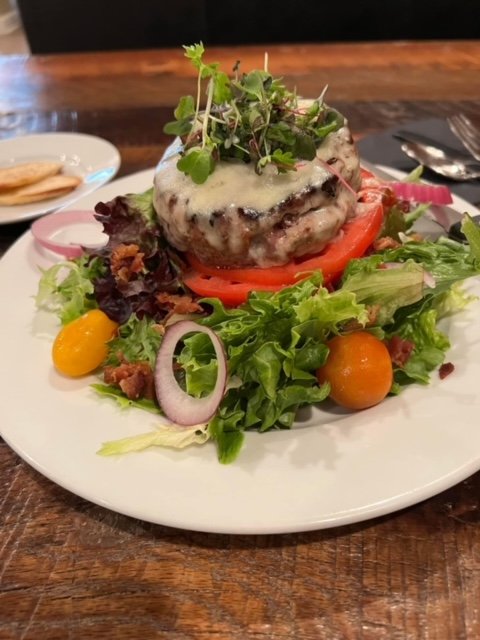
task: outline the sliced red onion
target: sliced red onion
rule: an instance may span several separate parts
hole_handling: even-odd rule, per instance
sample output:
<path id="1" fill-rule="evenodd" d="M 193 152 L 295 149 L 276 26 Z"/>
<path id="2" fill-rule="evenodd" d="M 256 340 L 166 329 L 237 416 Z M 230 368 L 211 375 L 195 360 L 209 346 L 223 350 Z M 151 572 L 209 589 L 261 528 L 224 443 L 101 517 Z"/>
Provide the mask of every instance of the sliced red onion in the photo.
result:
<path id="1" fill-rule="evenodd" d="M 48 249 L 67 258 L 75 258 L 81 256 L 84 251 L 86 244 L 81 245 L 77 243 L 66 243 L 55 240 L 54 236 L 69 226 L 77 224 L 87 224 L 96 225 L 101 231 L 102 225 L 95 219 L 93 211 L 83 210 L 69 210 L 49 214 L 37 219 L 31 226 L 31 231 L 35 239 L 39 244 Z M 103 245 L 99 243 L 94 245 L 87 245 L 91 248 L 96 248 Z"/>
<path id="2" fill-rule="evenodd" d="M 430 185 L 421 183 L 395 182 L 390 182 L 389 185 L 399 199 L 420 203 L 431 203 L 435 205 L 447 205 L 453 202 L 451 193 L 447 186 L 443 185 Z"/>
<path id="3" fill-rule="evenodd" d="M 227 361 L 222 342 L 212 330 L 188 319 L 167 327 L 157 356 L 155 368 L 155 388 L 158 401 L 167 418 L 182 426 L 191 426 L 201 423 L 206 423 L 212 418 L 219 406 L 224 394 L 227 380 Z M 204 333 L 211 339 L 217 359 L 217 378 L 215 387 L 209 395 L 203 398 L 195 398 L 186 393 L 178 384 L 172 368 L 175 349 L 178 343 L 186 334 L 199 332 Z"/>

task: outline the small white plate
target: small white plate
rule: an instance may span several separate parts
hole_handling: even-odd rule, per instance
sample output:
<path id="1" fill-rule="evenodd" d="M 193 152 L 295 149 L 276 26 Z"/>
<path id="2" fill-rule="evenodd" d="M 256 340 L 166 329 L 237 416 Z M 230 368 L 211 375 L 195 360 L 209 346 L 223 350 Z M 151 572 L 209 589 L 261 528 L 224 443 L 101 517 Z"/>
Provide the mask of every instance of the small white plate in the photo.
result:
<path id="1" fill-rule="evenodd" d="M 18 137 L 0 141 L 0 168 L 26 162 L 49 161 L 61 162 L 64 166 L 63 173 L 80 177 L 83 183 L 67 195 L 40 202 L 14 206 L 0 206 L 0 225 L 29 220 L 62 207 L 68 206 L 109 181 L 115 176 L 120 166 L 121 160 L 118 150 L 113 144 L 101 138 L 85 134 L 75 133 L 45 133 Z"/>
<path id="2" fill-rule="evenodd" d="M 120 457 L 104 458 L 95 454 L 103 442 L 151 430 L 159 419 L 138 409 L 123 411 L 110 401 L 99 399 L 88 386 L 95 378 L 66 379 L 55 372 L 51 363 L 51 343 L 59 327 L 53 315 L 35 311 L 34 300 L 41 268 L 49 267 L 56 258 L 37 245 L 28 231 L 13 245 L 0 262 L 0 296 L 4 303 L 0 317 L 0 349 L 5 365 L 0 368 L 0 386 L 3 400 L 0 432 L 5 441 L 31 466 L 64 488 L 103 507 L 144 520 L 170 526 L 219 533 L 253 534 L 282 533 L 326 528 L 365 520 L 411 506 L 456 484 L 480 469 L 480 395 L 477 388 L 480 377 L 480 299 L 472 303 L 465 311 L 449 319 L 443 326 L 452 343 L 446 359 L 455 364 L 455 371 L 443 381 L 434 373 L 430 386 L 412 385 L 400 394 L 368 410 L 351 415 L 328 407 L 303 409 L 294 429 L 264 433 L 247 432 L 245 446 L 235 463 L 225 466 L 218 463 L 213 442 L 179 451 L 157 448 Z M 77 203 L 77 208 L 89 209 L 99 200 L 107 201 L 118 195 L 144 191 L 152 185 L 153 169 L 112 182 Z M 480 296 L 480 278 L 474 278 L 467 284 L 472 294 Z"/>

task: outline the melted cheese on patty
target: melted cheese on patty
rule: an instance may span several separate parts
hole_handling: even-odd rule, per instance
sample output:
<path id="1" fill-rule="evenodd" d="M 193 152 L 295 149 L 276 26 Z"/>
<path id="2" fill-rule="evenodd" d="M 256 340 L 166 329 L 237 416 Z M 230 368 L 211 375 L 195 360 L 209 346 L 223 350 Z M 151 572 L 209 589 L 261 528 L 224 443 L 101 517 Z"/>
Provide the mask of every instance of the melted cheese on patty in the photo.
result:
<path id="1" fill-rule="evenodd" d="M 179 156 L 179 140 L 171 145 L 157 167 L 154 184 L 154 204 L 166 236 L 170 243 L 179 249 L 193 251 L 202 261 L 220 265 L 242 265 L 251 264 L 262 266 L 285 263 L 294 255 L 302 255 L 306 252 L 320 250 L 335 234 L 352 212 L 355 204 L 355 197 L 337 177 L 337 173 L 356 189 L 359 185 L 359 161 L 349 130 L 346 126 L 331 134 L 320 144 L 315 160 L 298 162 L 297 170 L 279 174 L 273 165 L 268 165 L 260 176 L 255 173 L 253 165 L 237 161 L 220 161 L 204 184 L 196 184 L 176 167 Z M 289 229 L 304 216 L 313 212 L 318 214 L 317 222 L 302 220 L 296 233 Z M 335 184 L 335 197 L 331 196 L 324 186 L 333 180 Z M 311 236 L 305 239 L 305 251 L 298 231 Z M 288 243 L 288 235 L 295 235 L 295 241 Z M 285 215 L 290 217 L 289 225 L 284 224 Z M 334 159 L 335 170 L 328 167 Z M 277 232 L 282 225 L 285 231 Z M 273 242 L 278 244 L 277 252 Z"/>

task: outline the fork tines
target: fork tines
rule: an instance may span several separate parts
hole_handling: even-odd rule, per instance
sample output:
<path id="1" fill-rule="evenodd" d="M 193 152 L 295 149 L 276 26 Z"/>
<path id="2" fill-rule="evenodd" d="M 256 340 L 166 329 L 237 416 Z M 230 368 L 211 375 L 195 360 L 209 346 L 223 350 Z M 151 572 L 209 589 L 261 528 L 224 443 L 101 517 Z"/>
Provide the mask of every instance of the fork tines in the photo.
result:
<path id="1" fill-rule="evenodd" d="M 480 160 L 480 130 L 468 117 L 461 113 L 447 118 L 448 124 L 451 130 L 475 159 Z"/>

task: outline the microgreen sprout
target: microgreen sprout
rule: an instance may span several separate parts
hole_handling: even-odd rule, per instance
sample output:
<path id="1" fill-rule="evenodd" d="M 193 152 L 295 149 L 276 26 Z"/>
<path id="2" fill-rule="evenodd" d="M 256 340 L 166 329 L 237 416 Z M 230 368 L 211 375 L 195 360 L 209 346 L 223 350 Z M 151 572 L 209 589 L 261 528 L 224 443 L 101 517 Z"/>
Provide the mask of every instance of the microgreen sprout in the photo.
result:
<path id="1" fill-rule="evenodd" d="M 295 170 L 298 160 L 314 160 L 318 147 L 328 134 L 339 129 L 343 124 L 342 116 L 324 103 L 325 88 L 317 99 L 305 103 L 299 100 L 295 91 L 289 91 L 279 78 L 274 78 L 268 71 L 268 54 L 265 54 L 264 69 L 241 74 L 239 61 L 233 66 L 233 78 L 219 69 L 219 63 L 207 63 L 203 60 L 205 51 L 203 43 L 184 47 L 186 56 L 198 71 L 196 100 L 191 96 L 183 96 L 174 112 L 175 120 L 165 125 L 164 132 L 181 137 L 183 147 L 177 167 L 198 184 L 205 182 L 219 160 L 235 160 L 253 164 L 256 172 L 260 175 L 267 165 L 273 165 L 279 173 Z M 206 102 L 202 110 L 202 87 L 206 80 Z"/>

